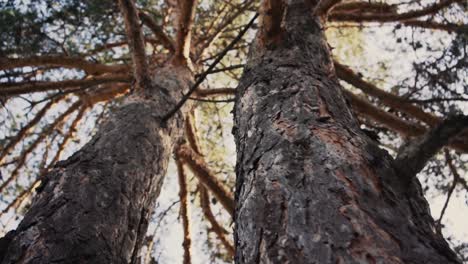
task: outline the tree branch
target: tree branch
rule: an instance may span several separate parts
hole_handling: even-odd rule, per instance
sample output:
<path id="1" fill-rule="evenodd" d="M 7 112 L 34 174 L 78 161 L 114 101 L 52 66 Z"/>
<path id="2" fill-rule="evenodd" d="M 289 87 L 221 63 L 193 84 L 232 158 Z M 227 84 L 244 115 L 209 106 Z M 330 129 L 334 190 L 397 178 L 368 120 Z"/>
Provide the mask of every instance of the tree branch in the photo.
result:
<path id="1" fill-rule="evenodd" d="M 453 23 L 439 23 L 431 21 L 426 21 L 418 20 L 412 19 L 414 20 L 408 20 L 401 22 L 406 26 L 424 28 L 429 29 L 442 30 L 450 33 L 452 32 L 456 32 L 460 33 L 464 32 L 468 33 L 468 25 L 460 25 Z"/>
<path id="2" fill-rule="evenodd" d="M 352 106 L 353 110 L 357 111 L 359 114 L 367 117 L 402 135 L 409 137 L 414 137 L 423 134 L 426 130 L 425 128 L 419 125 L 403 120 L 396 116 L 392 114 L 387 112 L 382 109 L 375 106 L 368 101 L 344 89 L 344 94 L 349 100 Z"/>
<path id="3" fill-rule="evenodd" d="M 71 105 L 67 110 L 57 117 L 54 121 L 41 131 L 39 135 L 26 149 L 21 152 L 20 156 L 16 162 L 16 166 L 9 177 L 5 180 L 4 180 L 0 186 L 0 193 L 2 193 L 5 188 L 14 180 L 16 179 L 19 173 L 20 168 L 24 165 L 28 156 L 39 144 L 42 140 L 48 136 L 51 132 L 55 130 L 57 126 L 63 122 L 67 117 L 79 108 L 82 102 L 79 100 Z"/>
<path id="4" fill-rule="evenodd" d="M 73 135 L 76 130 L 78 124 L 82 118 L 85 112 L 88 107 L 85 105 L 83 105 L 69 127 L 67 132 L 58 146 L 55 154 L 48 166 L 46 168 L 45 164 L 47 160 L 47 155 L 44 156 L 42 163 L 39 167 L 39 171 L 37 176 L 35 180 L 29 185 L 29 187 L 24 190 L 18 195 L 16 197 L 10 204 L 0 212 L 0 216 L 6 213 L 12 208 L 17 208 L 22 202 L 25 199 L 30 195 L 35 187 L 37 187 L 41 179 L 54 164 L 59 160 L 60 156 L 68 142 Z M 45 149 L 48 151 L 48 148 Z"/>
<path id="5" fill-rule="evenodd" d="M 327 15 L 330 10 L 334 8 L 337 4 L 338 4 L 343 0 L 320 0 L 320 1 L 314 11 L 317 16 L 322 16 Z"/>
<path id="6" fill-rule="evenodd" d="M 191 42 L 191 32 L 193 25 L 193 20 L 197 3 L 197 0 L 178 0 L 178 19 L 177 24 L 176 47 L 175 56 L 176 62 L 184 64 L 188 62 L 190 54 Z"/>
<path id="7" fill-rule="evenodd" d="M 227 191 L 226 191 L 213 174 L 208 168 L 207 164 L 204 162 L 203 157 L 197 154 L 191 149 L 187 145 L 183 145 L 177 150 L 177 154 L 192 171 L 194 174 L 203 185 L 210 190 L 232 217 L 235 206 L 233 196 Z"/>
<path id="8" fill-rule="evenodd" d="M 417 10 L 411 11 L 404 13 L 355 13 L 345 12 L 339 11 L 330 13 L 329 20 L 334 21 L 342 21 L 365 22 L 389 22 L 402 21 L 422 17 L 428 15 L 434 14 L 443 9 L 449 6 L 454 3 L 461 3 L 463 0 L 442 0 L 439 2 L 424 8 Z"/>
<path id="9" fill-rule="evenodd" d="M 355 2 L 347 2 L 341 3 L 335 6 L 333 9 L 334 12 L 352 12 L 356 11 L 363 12 L 369 12 L 390 13 L 394 13 L 397 11 L 395 5 L 393 5 L 381 2 L 365 2 L 357 1 Z"/>
<path id="10" fill-rule="evenodd" d="M 133 1 L 134 0 L 119 0 L 119 6 L 124 18 L 127 39 L 133 62 L 134 66 L 134 74 L 136 82 L 136 87 L 143 89 L 151 85 L 147 60 L 145 52 L 145 43 L 143 35 L 137 10 Z"/>
<path id="11" fill-rule="evenodd" d="M 280 39 L 281 34 L 283 30 L 281 26 L 283 14 L 286 8 L 285 3 L 281 0 L 264 0 L 260 8 L 262 16 L 260 32 L 261 34 L 259 38 L 265 45 L 276 42 Z"/>
<path id="12" fill-rule="evenodd" d="M 249 22 L 239 33 L 233 41 L 222 50 L 217 57 L 208 68 L 205 72 L 201 74 L 194 84 L 189 90 L 182 98 L 173 109 L 172 109 L 162 118 L 162 122 L 166 121 L 176 113 L 190 97 L 191 95 L 205 79 L 209 72 L 213 70 L 216 66 L 223 58 L 227 53 L 244 35 L 253 24 L 259 14 L 257 12 Z"/>
<path id="13" fill-rule="evenodd" d="M 217 88 L 215 89 L 200 89 L 196 90 L 196 95 L 199 96 L 203 97 L 219 95 L 235 95 L 236 88 Z"/>
<path id="14" fill-rule="evenodd" d="M 229 255 L 233 258 L 235 253 L 234 246 L 230 243 L 226 237 L 227 232 L 218 222 L 212 212 L 209 199 L 209 194 L 205 187 L 201 184 L 199 185 L 200 195 L 200 205 L 204 214 L 205 218 L 210 222 L 211 226 L 211 230 L 216 234 L 218 238 L 224 246 Z"/>
<path id="15" fill-rule="evenodd" d="M 334 64 L 337 76 L 341 79 L 366 93 L 367 94 L 378 98 L 383 103 L 398 110 L 422 121 L 429 125 L 433 126 L 438 124 L 441 120 L 437 117 L 431 114 L 425 112 L 420 108 L 410 103 L 405 99 L 391 93 L 387 92 L 364 80 L 357 74 L 353 72 L 350 68 L 339 63 L 335 61 Z"/>
<path id="16" fill-rule="evenodd" d="M 414 177 L 418 172 L 422 170 L 429 159 L 434 155 L 452 139 L 463 130 L 468 127 L 468 116 L 460 115 L 450 116 L 446 119 L 443 122 L 423 136 L 414 140 L 408 144 L 404 146 L 398 154 L 395 163 L 397 167 L 409 177 Z"/>
<path id="17" fill-rule="evenodd" d="M 184 237 L 183 240 L 184 255 L 183 256 L 183 264 L 191 264 L 191 256 L 190 249 L 191 245 L 190 230 L 188 212 L 188 203 L 187 199 L 188 195 L 186 180 L 186 176 L 184 170 L 183 165 L 176 152 L 176 163 L 178 174 L 178 179 L 180 190 L 179 189 L 180 209 L 180 216 L 182 220 L 183 232 Z"/>
<path id="18" fill-rule="evenodd" d="M 153 19 L 153 18 L 141 10 L 139 13 L 140 18 L 145 25 L 151 30 L 165 48 L 172 52 L 176 51 L 175 50 L 175 45 L 173 40 L 168 36 L 166 34 L 162 29 Z"/>
<path id="19" fill-rule="evenodd" d="M 79 80 L 69 80 L 53 82 L 26 82 L 11 84 L 0 85 L 0 95 L 9 96 L 13 96 L 22 94 L 38 92 L 42 92 L 59 89 L 63 91 L 71 90 L 76 88 L 92 86 L 105 83 L 116 82 L 130 82 L 132 78 L 126 74 L 112 74 L 110 75 L 94 76 Z"/>
<path id="20" fill-rule="evenodd" d="M 6 155 L 10 153 L 19 142 L 26 136 L 30 129 L 37 125 L 39 122 L 44 116 L 49 109 L 56 103 L 62 99 L 63 99 L 63 96 L 59 96 L 61 97 L 56 97 L 52 99 L 40 109 L 28 123 L 18 131 L 14 137 L 6 144 L 0 152 L 0 162 L 1 164 L 3 160 Z"/>
<path id="21" fill-rule="evenodd" d="M 94 75 L 98 74 L 107 73 L 113 73 L 122 72 L 128 70 L 128 66 L 123 64 L 119 65 L 109 65 L 94 63 L 83 59 L 78 57 L 58 56 L 34 56 L 36 57 L 22 58 L 0 58 L 0 70 L 4 70 L 28 66 L 35 67 L 39 66 L 50 67 L 76 68 L 84 70 L 88 74 Z"/>

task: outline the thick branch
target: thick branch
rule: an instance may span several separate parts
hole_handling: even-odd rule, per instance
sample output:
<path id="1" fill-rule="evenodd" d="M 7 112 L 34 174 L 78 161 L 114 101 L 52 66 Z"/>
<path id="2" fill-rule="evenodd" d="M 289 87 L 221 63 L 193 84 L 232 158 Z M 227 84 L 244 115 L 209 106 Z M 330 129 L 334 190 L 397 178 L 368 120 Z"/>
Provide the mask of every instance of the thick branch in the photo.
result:
<path id="1" fill-rule="evenodd" d="M 128 70 L 128 66 L 124 65 L 109 65 L 94 63 L 83 59 L 78 57 L 56 56 L 35 56 L 37 57 L 21 58 L 0 58 L 0 70 L 4 70 L 28 66 L 35 67 L 41 66 L 46 67 L 55 67 L 74 68 L 81 69 L 85 71 L 89 74 L 93 75 L 105 73 L 114 73 L 123 71 Z"/>
<path id="2" fill-rule="evenodd" d="M 134 73 L 136 81 L 136 87 L 141 88 L 145 88 L 150 85 L 150 81 L 148 64 L 146 59 L 145 48 L 145 43 L 143 35 L 137 10 L 133 1 L 134 0 L 119 0 L 119 6 L 124 18 L 127 38 L 134 66 Z"/>
<path id="3" fill-rule="evenodd" d="M 392 13 L 396 12 L 396 7 L 393 5 L 381 2 L 364 2 L 358 1 L 360 2 L 349 2 L 341 3 L 335 6 L 333 9 L 334 12 L 349 12 L 353 11 L 368 12 Z"/>
<path id="4" fill-rule="evenodd" d="M 336 73 L 338 77 L 348 83 L 361 90 L 365 93 L 369 95 L 374 96 L 378 98 L 385 104 L 398 110 L 422 121 L 431 126 L 438 124 L 441 120 L 437 117 L 431 114 L 425 112 L 420 108 L 408 102 L 404 99 L 398 96 L 388 92 L 382 90 L 371 83 L 364 80 L 357 74 L 353 72 L 350 68 L 343 65 L 335 61 L 334 66 L 335 64 Z"/>
<path id="5" fill-rule="evenodd" d="M 207 165 L 201 156 L 197 154 L 187 146 L 183 145 L 179 148 L 177 153 L 187 166 L 191 169 L 194 174 L 203 185 L 210 190 L 228 212 L 229 214 L 233 215 L 235 206 L 233 197 L 229 192 L 225 190 L 221 183 L 217 180 L 215 175 L 210 171 Z"/>
<path id="6" fill-rule="evenodd" d="M 126 74 L 113 74 L 111 75 L 106 75 L 91 77 L 85 79 L 77 80 L 69 80 L 53 82 L 27 82 L 19 83 L 12 85 L 8 84 L 0 86 L 0 95 L 13 96 L 22 94 L 38 92 L 42 92 L 59 89 L 65 91 L 75 89 L 81 87 L 87 87 L 105 83 L 116 82 L 114 83 L 123 82 L 130 82 L 132 78 Z"/>
<path id="7" fill-rule="evenodd" d="M 407 12 L 403 13 L 360 13 L 338 12 L 333 12 L 329 15 L 329 19 L 333 21 L 342 21 L 365 22 L 387 22 L 402 21 L 422 17 L 428 15 L 435 14 L 439 11 L 449 6 L 454 3 L 461 3 L 463 0 L 442 0 L 442 1 L 421 9 Z"/>
<path id="8" fill-rule="evenodd" d="M 183 260 L 183 264 L 191 264 L 191 256 L 190 249 L 191 245 L 190 230 L 188 212 L 188 203 L 187 199 L 188 195 L 186 180 L 186 176 L 184 170 L 183 165 L 181 161 L 176 155 L 176 162 L 178 174 L 178 179 L 180 190 L 179 189 L 180 209 L 180 216 L 182 220 L 183 232 L 184 237 L 183 242 L 184 253 Z"/>
<path id="9" fill-rule="evenodd" d="M 275 42 L 279 40 L 281 36 L 283 30 L 281 25 L 283 18 L 283 14 L 286 8 L 283 0 L 264 0 L 261 9 L 262 18 L 261 23 L 261 31 L 260 40 L 267 45 Z"/>
<path id="10" fill-rule="evenodd" d="M 201 156 L 203 156 L 202 155 L 198 142 L 196 135 L 196 130 L 193 124 L 192 125 L 193 116 L 193 112 L 188 115 L 187 116 L 185 120 L 185 135 L 191 149 Z"/>
<path id="11" fill-rule="evenodd" d="M 234 246 L 228 240 L 226 237 L 227 232 L 218 222 L 212 212 L 209 199 L 209 194 L 205 187 L 201 184 L 199 185 L 200 195 L 200 204 L 205 217 L 209 221 L 211 225 L 211 229 L 217 236 L 226 249 L 226 250 L 231 257 L 235 255 Z"/>
<path id="12" fill-rule="evenodd" d="M 343 0 L 321 0 L 315 9 L 315 13 L 317 16 L 321 16 L 325 15 L 338 4 Z"/>
<path id="13" fill-rule="evenodd" d="M 153 20 L 153 18 L 144 12 L 140 11 L 139 14 L 140 18 L 145 25 L 151 30 L 165 48 L 172 52 L 175 51 L 175 45 L 172 39 L 168 36 L 166 34 L 159 25 L 157 25 L 156 21 Z"/>
<path id="14" fill-rule="evenodd" d="M 361 115 L 371 119 L 394 131 L 406 137 L 412 137 L 419 136 L 425 133 L 427 130 L 426 128 L 417 124 L 400 119 L 400 118 L 377 107 L 368 101 L 348 91 L 344 90 L 344 93 L 349 100 L 354 110 L 358 112 Z M 463 132 L 448 145 L 452 148 L 464 152 L 468 152 L 468 145 L 465 139 L 468 135 L 468 131 Z"/>
<path id="15" fill-rule="evenodd" d="M 353 109 L 359 113 L 359 114 L 369 118 L 402 135 L 409 137 L 413 137 L 418 136 L 422 134 L 426 131 L 425 128 L 419 125 L 405 121 L 396 116 L 381 109 L 375 106 L 366 100 L 344 89 L 344 93 L 348 99 L 349 99 Z"/>
<path id="16" fill-rule="evenodd" d="M 407 176 L 412 177 L 422 170 L 429 159 L 434 155 L 452 139 L 464 129 L 468 127 L 468 116 L 460 115 L 455 116 L 450 116 L 440 124 L 420 138 L 416 139 L 403 147 L 395 160 L 397 167 L 404 171 Z"/>
<path id="17" fill-rule="evenodd" d="M 180 63 L 186 63 L 189 59 L 191 44 L 191 32 L 193 25 L 193 20 L 197 3 L 197 0 L 178 0 L 178 6 L 179 10 L 177 26 L 176 47 L 176 61 Z"/>

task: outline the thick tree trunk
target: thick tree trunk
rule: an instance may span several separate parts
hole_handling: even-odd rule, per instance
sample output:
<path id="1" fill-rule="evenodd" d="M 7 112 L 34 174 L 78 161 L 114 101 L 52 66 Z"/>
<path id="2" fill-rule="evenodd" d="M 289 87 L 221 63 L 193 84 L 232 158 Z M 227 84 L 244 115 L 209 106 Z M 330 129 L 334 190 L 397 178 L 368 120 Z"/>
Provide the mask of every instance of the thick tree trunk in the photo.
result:
<path id="1" fill-rule="evenodd" d="M 192 77 L 189 69 L 168 67 L 157 70 L 151 88 L 132 95 L 111 116 L 101 127 L 91 141 L 69 159 L 56 165 L 40 186 L 30 209 L 16 230 L 9 233 L 1 240 L 2 248 L 0 253 L 1 263 L 134 263 L 146 232 L 148 221 L 161 187 L 173 144 L 180 136 L 183 130 L 183 118 L 180 112 L 164 124 L 159 121 L 180 99 L 183 92 L 188 90 L 192 81 Z"/>
<path id="2" fill-rule="evenodd" d="M 235 136 L 238 149 L 235 227 L 236 263 L 451 263 L 459 262 L 442 237 L 436 234 L 433 221 L 417 180 L 405 185 L 405 173 L 398 172 L 394 167 L 392 158 L 362 133 L 345 99 L 335 75 L 328 48 L 319 19 L 312 15 L 312 1 L 282 1 L 281 14 L 274 19 L 282 18 L 280 29 L 261 29 L 251 49 L 249 61 L 239 85 L 235 109 Z M 272 26 L 264 22 L 263 27 Z"/>

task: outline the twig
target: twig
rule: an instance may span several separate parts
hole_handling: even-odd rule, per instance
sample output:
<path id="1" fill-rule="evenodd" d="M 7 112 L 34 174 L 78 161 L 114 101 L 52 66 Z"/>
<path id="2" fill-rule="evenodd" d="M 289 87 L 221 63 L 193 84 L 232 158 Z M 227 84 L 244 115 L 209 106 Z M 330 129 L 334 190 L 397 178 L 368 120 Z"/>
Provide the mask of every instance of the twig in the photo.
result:
<path id="1" fill-rule="evenodd" d="M 221 61 L 226 54 L 243 36 L 247 31 L 253 24 L 259 14 L 257 12 L 250 21 L 231 43 L 227 46 L 225 48 L 218 56 L 215 60 L 208 68 L 205 72 L 201 74 L 194 84 L 189 90 L 182 98 L 173 109 L 169 111 L 166 115 L 162 117 L 162 122 L 165 122 L 177 112 L 184 104 L 190 97 L 191 95 L 205 79 L 209 72 L 213 70 L 217 64 Z"/>

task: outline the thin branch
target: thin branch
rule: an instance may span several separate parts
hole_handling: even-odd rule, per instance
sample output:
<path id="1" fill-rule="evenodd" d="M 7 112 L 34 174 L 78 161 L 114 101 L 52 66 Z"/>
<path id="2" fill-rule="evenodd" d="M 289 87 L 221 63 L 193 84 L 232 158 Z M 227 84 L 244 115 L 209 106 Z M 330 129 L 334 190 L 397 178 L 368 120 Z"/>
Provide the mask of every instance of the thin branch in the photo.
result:
<path id="1" fill-rule="evenodd" d="M 397 167 L 409 177 L 414 177 L 419 171 L 423 169 L 429 159 L 434 155 L 452 139 L 458 134 L 465 129 L 468 128 L 468 116 L 460 115 L 450 116 L 436 127 L 421 137 L 414 140 L 408 144 L 405 145 L 398 154 L 395 163 Z"/>
<path id="2" fill-rule="evenodd" d="M 210 171 L 202 156 L 201 156 L 196 153 L 186 145 L 182 145 L 177 152 L 178 155 L 191 170 L 200 182 L 213 193 L 230 215 L 233 215 L 235 206 L 234 201 L 232 194 L 225 190 L 221 183 L 217 180 L 215 175 Z"/>
<path id="3" fill-rule="evenodd" d="M 209 99 L 199 98 L 191 97 L 188 99 L 201 102 L 210 103 L 230 103 L 235 102 L 235 98 L 227 99 Z"/>
<path id="4" fill-rule="evenodd" d="M 22 58 L 0 58 L 0 70 L 6 70 L 16 68 L 29 66 L 34 67 L 42 66 L 45 67 L 55 67 L 74 68 L 81 69 L 85 71 L 89 74 L 93 75 L 105 73 L 111 73 L 122 72 L 128 70 L 128 66 L 123 64 L 117 65 L 110 65 L 100 64 L 88 61 L 78 57 L 58 56 L 34 56 L 36 57 Z"/>
<path id="5" fill-rule="evenodd" d="M 246 65 L 244 64 L 239 64 L 237 65 L 233 65 L 226 67 L 218 69 L 215 69 L 209 72 L 208 73 L 208 74 L 212 74 L 226 71 L 230 71 L 230 70 L 243 68 Z M 196 74 L 195 77 L 198 77 L 202 74 Z"/>
<path id="6" fill-rule="evenodd" d="M 41 179 L 48 171 L 59 159 L 62 152 L 75 131 L 87 108 L 87 105 L 83 105 L 69 127 L 67 132 L 58 146 L 56 153 L 47 167 L 44 165 L 47 159 L 47 155 L 44 155 L 42 163 L 39 167 L 38 175 L 34 181 L 29 185 L 30 186 L 18 195 L 16 197 L 0 214 L 0 216 L 6 213 L 12 208 L 16 208 L 31 194 L 33 190 L 39 183 Z M 46 148 L 46 153 L 48 153 L 48 148 Z"/>
<path id="7" fill-rule="evenodd" d="M 453 179 L 452 184 L 447 194 L 447 197 L 443 207 L 440 214 L 439 218 L 436 222 L 437 226 L 436 230 L 440 233 L 441 233 L 442 221 L 444 215 L 447 208 L 452 195 L 461 177 L 454 166 L 448 150 L 446 149 L 445 148 L 444 154 L 449 168 L 453 175 Z"/>
<path id="8" fill-rule="evenodd" d="M 232 25 L 234 20 L 238 17 L 243 14 L 245 14 L 245 11 L 252 6 L 253 0 L 248 0 L 239 8 L 235 8 L 238 10 L 233 14 L 224 18 L 223 23 L 220 23 L 216 28 L 213 33 L 211 33 L 207 32 L 207 36 L 204 38 L 200 38 L 196 45 L 197 49 L 197 53 L 198 59 L 202 56 L 201 55 L 211 44 L 220 34 L 227 26 Z M 200 46 L 199 43 L 203 43 Z"/>
<path id="9" fill-rule="evenodd" d="M 144 89 L 150 85 L 151 83 L 149 75 L 149 69 L 145 52 L 145 43 L 141 27 L 137 9 L 133 0 L 119 0 L 119 6 L 124 18 L 127 39 L 133 62 L 134 66 L 134 74 L 136 82 L 136 87 L 139 88 Z"/>
<path id="10" fill-rule="evenodd" d="M 4 146 L 0 153 L 0 162 L 1 164 L 5 156 L 9 154 L 20 141 L 26 136 L 30 129 L 37 125 L 41 119 L 45 116 L 46 112 L 56 103 L 62 99 L 64 98 L 62 97 L 57 97 L 47 102 L 49 103 L 45 104 L 43 108 L 39 110 L 29 122 L 17 132 L 15 136 Z"/>
<path id="11" fill-rule="evenodd" d="M 140 18 L 145 25 L 150 29 L 157 38 L 159 40 L 160 40 L 163 46 L 170 51 L 173 52 L 175 51 L 175 46 L 174 42 L 162 29 L 151 16 L 140 10 L 139 14 Z"/>
<path id="12" fill-rule="evenodd" d="M 26 82 L 11 84 L 4 85 L 0 85 L 0 95 L 12 96 L 29 93 L 50 91 L 51 90 L 60 90 L 64 91 L 71 90 L 82 87 L 98 85 L 99 84 L 115 82 L 130 82 L 132 78 L 126 74 L 113 74 L 109 75 L 95 76 L 79 80 L 68 80 L 52 82 L 47 81 L 35 82 Z"/>
<path id="13" fill-rule="evenodd" d="M 334 21 L 342 21 L 365 22 L 386 22 L 403 21 L 416 18 L 422 17 L 428 15 L 435 14 L 439 11 L 449 6 L 454 3 L 462 3 L 462 0 L 441 0 L 441 1 L 427 7 L 417 10 L 407 12 L 403 13 L 360 13 L 338 12 L 333 12 L 329 14 L 329 20 Z"/>
<path id="14" fill-rule="evenodd" d="M 241 30 L 234 40 L 228 45 L 225 48 L 218 56 L 208 68 L 205 72 L 201 74 L 194 84 L 189 90 L 182 98 L 173 109 L 172 109 L 162 118 L 162 122 L 166 121 L 176 113 L 190 97 L 191 95 L 205 79 L 209 72 L 213 70 L 226 54 L 243 36 L 252 25 L 258 16 L 257 12 L 246 26 Z"/>
<path id="15" fill-rule="evenodd" d="M 183 166 L 181 160 L 177 156 L 176 152 L 176 163 L 178 174 L 178 179 L 180 190 L 179 189 L 180 209 L 180 216 L 182 220 L 183 232 L 183 245 L 182 243 L 184 249 L 183 264 L 191 264 L 191 255 L 190 251 L 191 244 L 190 231 L 190 227 L 188 213 L 188 194 L 186 181 L 186 177 Z"/>
<path id="16" fill-rule="evenodd" d="M 209 96 L 226 95 L 235 95 L 236 88 L 217 88 L 215 89 L 199 89 L 196 91 L 196 95 L 198 96 L 205 97 Z"/>
<path id="17" fill-rule="evenodd" d="M 468 32 L 468 25 L 465 24 L 461 25 L 453 23 L 440 23 L 432 21 L 412 20 L 409 20 L 401 22 L 406 26 L 417 27 L 422 28 L 446 31 L 450 33 L 453 32 L 457 32 L 461 33 L 464 32 Z"/>
<path id="18" fill-rule="evenodd" d="M 39 133 L 38 137 L 24 150 L 22 152 L 16 163 L 16 166 L 9 177 L 5 180 L 4 180 L 0 186 L 0 193 L 2 193 L 5 188 L 14 180 L 16 179 L 22 166 L 24 165 L 28 156 L 39 144 L 43 139 L 56 129 L 58 125 L 62 123 L 68 116 L 78 109 L 82 102 L 79 100 L 73 104 L 64 112 L 55 119 L 55 120 Z"/>

